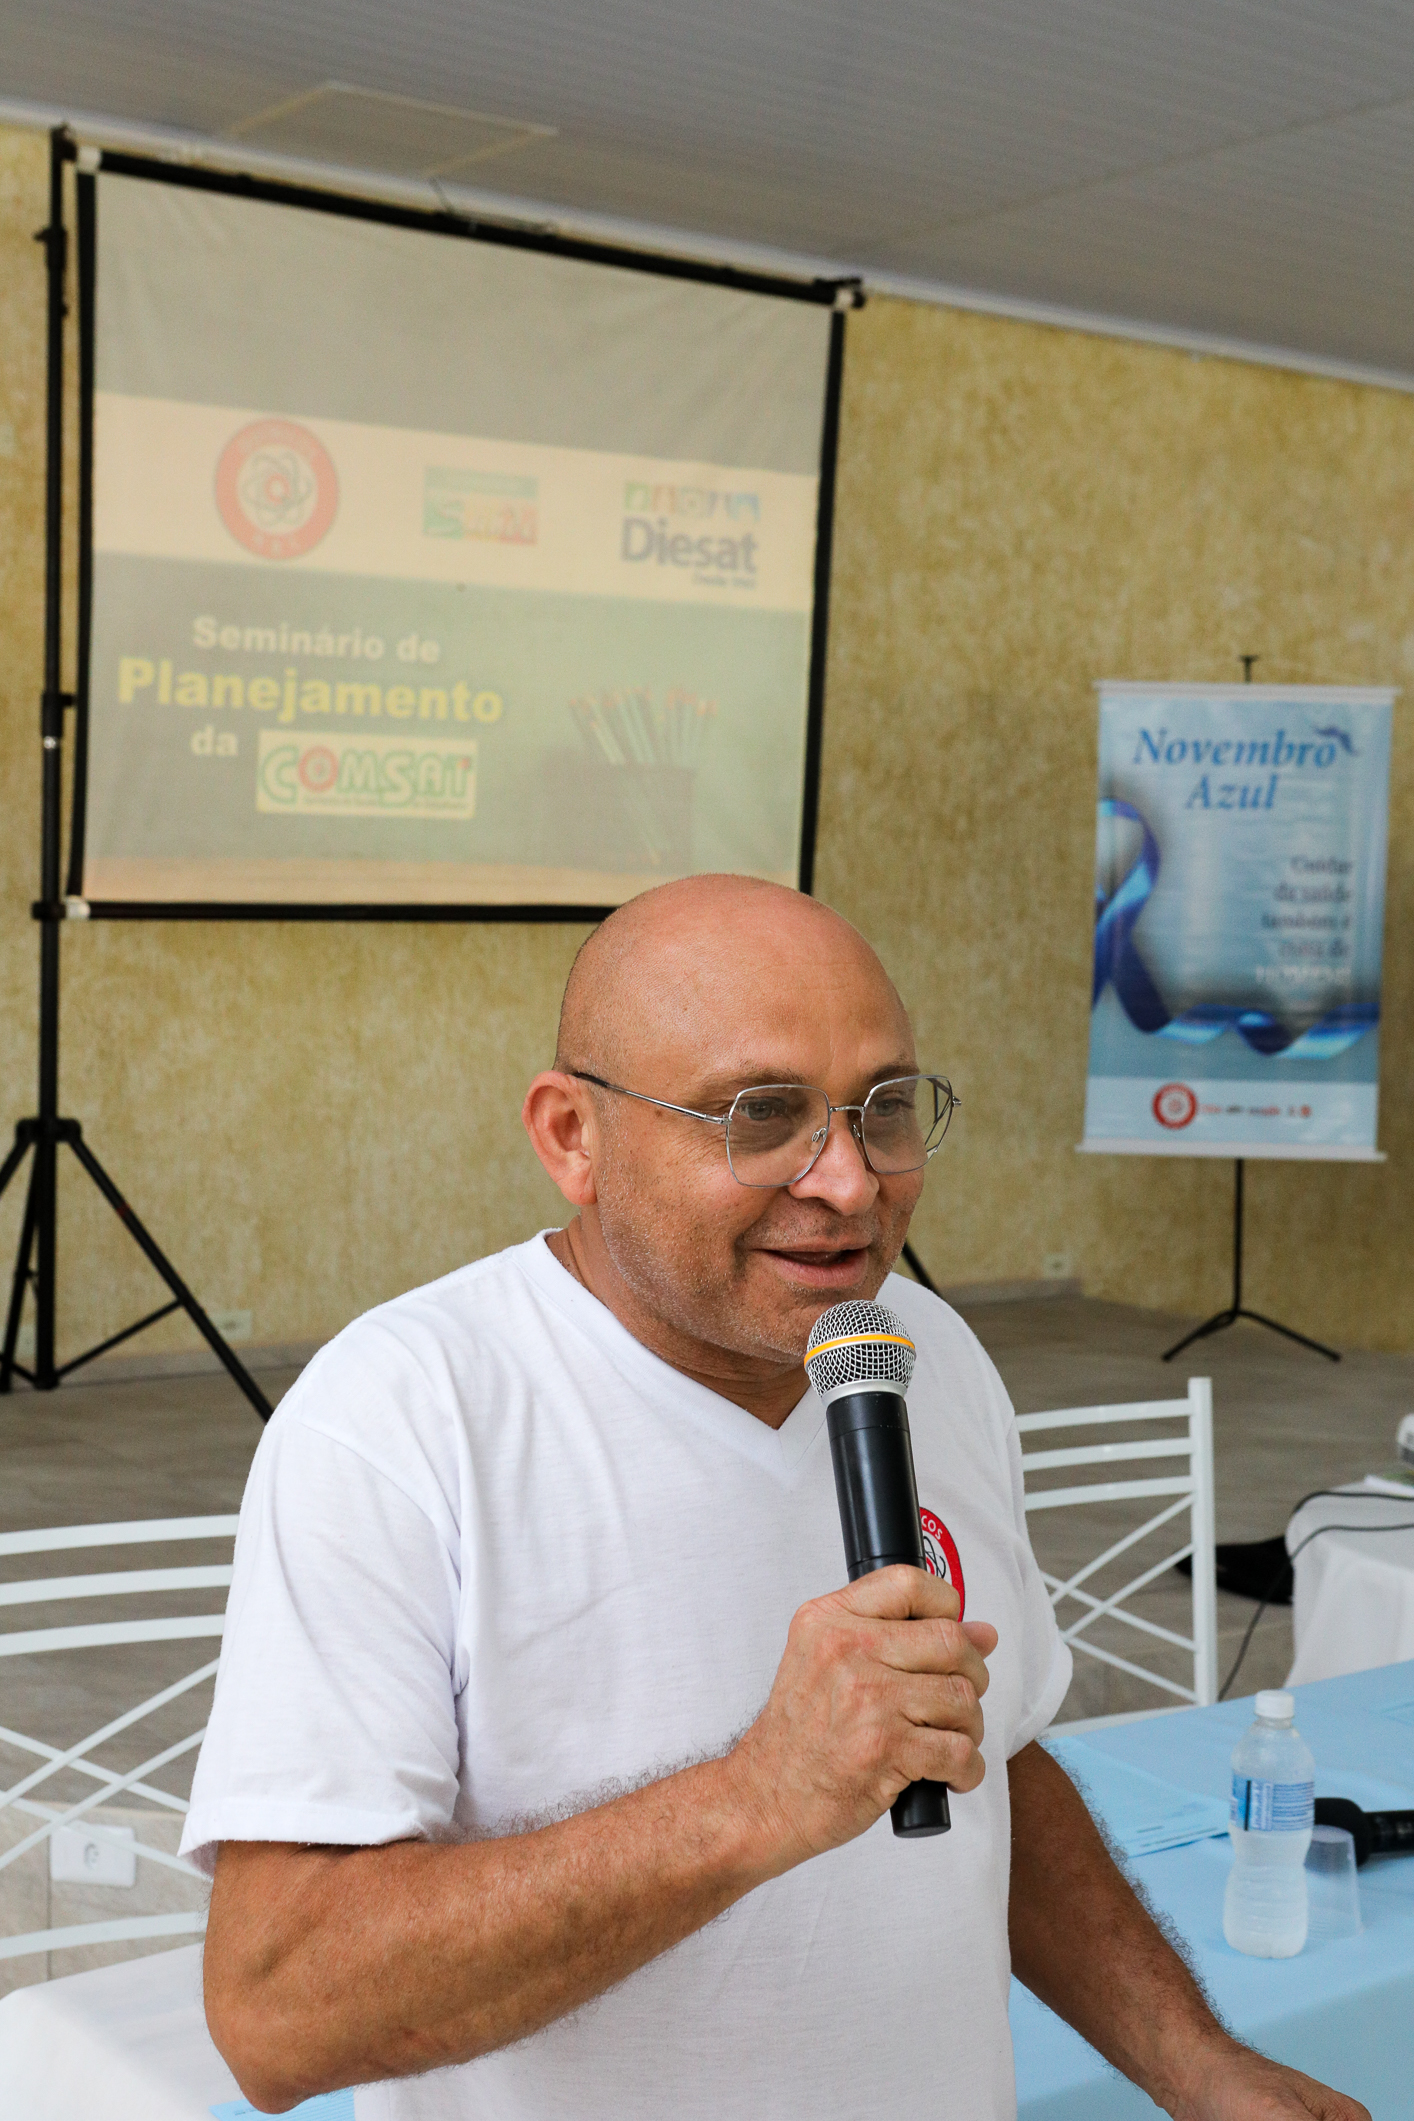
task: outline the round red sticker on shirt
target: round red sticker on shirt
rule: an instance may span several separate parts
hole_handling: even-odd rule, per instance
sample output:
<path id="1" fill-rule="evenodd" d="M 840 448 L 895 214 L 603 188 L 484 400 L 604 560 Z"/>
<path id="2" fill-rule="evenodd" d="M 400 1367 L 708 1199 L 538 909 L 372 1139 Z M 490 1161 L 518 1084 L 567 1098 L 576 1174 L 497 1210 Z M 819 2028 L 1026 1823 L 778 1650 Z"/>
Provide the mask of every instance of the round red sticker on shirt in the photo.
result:
<path id="1" fill-rule="evenodd" d="M 965 1584 L 957 1546 L 948 1528 L 936 1514 L 927 1508 L 921 1508 L 920 1513 L 925 1565 L 929 1572 L 947 1582 L 957 1591 L 960 1606 L 959 1617 L 965 1612 Z"/>

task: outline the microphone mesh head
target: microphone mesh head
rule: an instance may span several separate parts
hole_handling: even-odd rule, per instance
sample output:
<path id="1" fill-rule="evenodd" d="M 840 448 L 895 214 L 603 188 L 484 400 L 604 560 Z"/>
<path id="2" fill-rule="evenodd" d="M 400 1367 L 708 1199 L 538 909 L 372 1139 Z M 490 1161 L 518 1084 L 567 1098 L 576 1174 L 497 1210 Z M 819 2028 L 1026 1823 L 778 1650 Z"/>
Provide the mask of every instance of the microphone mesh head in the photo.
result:
<path id="1" fill-rule="evenodd" d="M 803 1367 L 822 1402 L 853 1386 L 872 1387 L 907 1392 L 917 1353 L 901 1319 L 881 1303 L 852 1301 L 832 1306 L 818 1318 L 810 1335 Z"/>

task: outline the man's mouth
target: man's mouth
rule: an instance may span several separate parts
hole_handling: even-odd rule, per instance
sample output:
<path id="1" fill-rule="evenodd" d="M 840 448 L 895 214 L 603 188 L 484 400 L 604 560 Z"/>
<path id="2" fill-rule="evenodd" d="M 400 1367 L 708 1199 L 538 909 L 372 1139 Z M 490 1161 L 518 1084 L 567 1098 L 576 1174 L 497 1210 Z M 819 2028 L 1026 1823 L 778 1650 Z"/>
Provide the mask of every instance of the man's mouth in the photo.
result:
<path id="1" fill-rule="evenodd" d="M 798 1286 L 830 1290 L 851 1288 L 858 1282 L 868 1263 L 869 1251 L 866 1245 L 851 1247 L 761 1247 L 762 1254 L 782 1278 Z"/>

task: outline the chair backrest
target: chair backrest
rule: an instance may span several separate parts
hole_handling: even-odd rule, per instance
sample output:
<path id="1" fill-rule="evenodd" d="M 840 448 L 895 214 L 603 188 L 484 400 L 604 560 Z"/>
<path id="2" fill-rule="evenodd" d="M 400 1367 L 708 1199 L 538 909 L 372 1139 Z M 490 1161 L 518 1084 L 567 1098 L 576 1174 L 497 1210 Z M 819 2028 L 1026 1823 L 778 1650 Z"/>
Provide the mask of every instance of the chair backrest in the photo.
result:
<path id="1" fill-rule="evenodd" d="M 145 1779 L 199 1746 L 205 1726 L 160 1749 L 137 1767 L 121 1774 L 90 1757 L 107 1742 L 214 1676 L 217 1660 L 210 1659 L 65 1748 L 0 1724 L 0 1741 L 41 1763 L 0 1793 L 0 1814 L 12 1809 L 38 1823 L 0 1853 L 0 1873 L 60 1829 L 86 1820 L 84 1831 L 99 1840 L 111 1839 L 140 1859 L 200 1878 L 194 1866 L 170 1852 L 86 1818 L 96 1808 L 126 1793 L 165 1810 L 186 1813 L 187 1801 Z M 232 1570 L 229 1560 L 193 1566 L 142 1566 L 85 1575 L 49 1576 L 0 1582 L 0 1608 L 65 1605 L 93 1599 L 229 1588 Z M 0 1630 L 0 1659 L 221 1636 L 223 1611 Z M 217 1541 L 228 1551 L 238 1526 L 236 1516 L 208 1516 L 75 1526 L 0 1535 L 0 1559 L 65 1551 Z M 192 1911 L 73 1925 L 0 1938 L 0 1960 L 75 1947 L 191 1933 L 205 1928 L 205 1912 Z M 90 1793 L 65 1807 L 45 1803 L 33 1794 L 66 1770 L 97 1785 Z"/>
<path id="2" fill-rule="evenodd" d="M 1042 1572 L 1070 1648 L 1189 1702 L 1207 1707 L 1217 1699 L 1217 1656 L 1211 1380 L 1193 1378 L 1184 1399 L 1064 1409 L 1018 1416 L 1016 1426 L 1025 1441 L 1039 1432 L 1141 1428 L 1148 1423 L 1184 1424 L 1182 1432 L 1158 1437 L 1098 1436 L 1088 1442 L 1022 1453 L 1026 1512 L 1166 1498 L 1165 1505 L 1065 1578 Z M 1108 1620 L 1192 1654 L 1192 1687 L 1086 1639 L 1100 1620 Z M 1192 1565 L 1192 1634 L 1187 1637 L 1130 1608 L 1129 1601 L 1185 1558 Z M 1147 1538 L 1183 1516 L 1188 1519 L 1185 1543 L 1113 1591 L 1100 1595 L 1085 1586 Z M 1145 1477 L 1113 1477 L 1077 1485 L 1033 1487 L 1037 1475 L 1079 1467 L 1118 1469 L 1131 1463 L 1182 1460 L 1176 1470 Z M 1068 1608 L 1079 1605 L 1079 1614 L 1069 1619 Z"/>

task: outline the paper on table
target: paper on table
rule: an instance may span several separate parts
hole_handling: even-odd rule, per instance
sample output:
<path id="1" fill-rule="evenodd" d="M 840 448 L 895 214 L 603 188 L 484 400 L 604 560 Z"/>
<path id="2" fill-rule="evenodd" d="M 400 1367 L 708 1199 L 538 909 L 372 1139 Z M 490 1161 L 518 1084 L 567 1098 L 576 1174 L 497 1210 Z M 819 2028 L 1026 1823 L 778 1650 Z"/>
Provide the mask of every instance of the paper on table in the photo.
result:
<path id="1" fill-rule="evenodd" d="M 315 2096 L 287 2112 L 283 2121 L 355 2121 L 354 2093 L 352 2089 L 342 2089 L 331 2093 Z M 208 2109 L 215 2121 L 253 2121 L 264 2121 L 263 2112 L 242 2099 L 213 2105 Z"/>
<path id="2" fill-rule="evenodd" d="M 1043 1742 L 1079 1787 L 1091 1810 L 1099 1817 L 1114 1842 L 1127 1857 L 1138 1857 L 1227 1833 L 1228 1805 L 1224 1798 L 1196 1795 L 1115 1758 L 1078 1739 L 1053 1730 Z"/>

